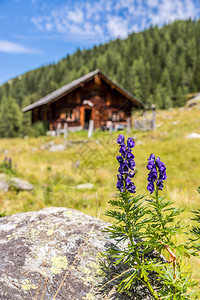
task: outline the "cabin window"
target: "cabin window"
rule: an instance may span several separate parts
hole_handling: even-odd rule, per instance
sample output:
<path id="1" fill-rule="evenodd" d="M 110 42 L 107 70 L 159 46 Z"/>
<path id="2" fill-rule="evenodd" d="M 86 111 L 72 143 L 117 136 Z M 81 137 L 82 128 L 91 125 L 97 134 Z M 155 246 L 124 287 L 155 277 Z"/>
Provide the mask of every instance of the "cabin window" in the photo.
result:
<path id="1" fill-rule="evenodd" d="M 65 114 L 66 112 L 66 121 L 69 122 L 78 122 L 79 120 L 79 109 L 66 109 Z"/>
<path id="2" fill-rule="evenodd" d="M 75 109 L 67 108 L 67 109 L 60 111 L 59 117 L 57 117 L 61 119 L 61 121 L 66 122 L 79 122 L 80 116 L 80 114 L 79 109 Z"/>
<path id="3" fill-rule="evenodd" d="M 74 110 L 72 109 L 67 109 L 66 112 L 66 121 L 69 122 L 74 122 L 75 121 L 75 117 Z"/>
<path id="4" fill-rule="evenodd" d="M 109 119 L 113 122 L 116 122 L 123 121 L 124 117 L 124 112 L 122 111 L 113 111 L 111 115 L 110 117 L 109 115 Z"/>

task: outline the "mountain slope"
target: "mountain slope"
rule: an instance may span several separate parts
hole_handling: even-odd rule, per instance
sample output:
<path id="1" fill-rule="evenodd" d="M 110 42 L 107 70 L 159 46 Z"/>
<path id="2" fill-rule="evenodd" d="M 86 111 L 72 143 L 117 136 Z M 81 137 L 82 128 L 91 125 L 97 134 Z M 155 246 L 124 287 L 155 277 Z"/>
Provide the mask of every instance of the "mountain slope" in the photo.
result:
<path id="1" fill-rule="evenodd" d="M 162 108 L 168 108 L 174 106 L 182 106 L 185 102 L 185 94 L 200 91 L 200 19 L 195 21 L 190 20 L 182 21 L 178 21 L 160 28 L 156 26 L 139 33 L 131 33 L 127 39 L 123 40 L 118 39 L 91 49 L 82 51 L 78 50 L 72 55 L 68 55 L 56 64 L 48 65 L 24 74 L 6 83 L 0 87 L 0 101 L 5 98 L 12 98 L 12 101 L 17 103 L 20 108 L 39 99 L 45 95 L 67 83 L 98 68 L 138 97 L 140 100 L 148 106 L 152 103 L 156 103 L 157 107 Z M 0 106 L 0 113 L 4 114 Z"/>

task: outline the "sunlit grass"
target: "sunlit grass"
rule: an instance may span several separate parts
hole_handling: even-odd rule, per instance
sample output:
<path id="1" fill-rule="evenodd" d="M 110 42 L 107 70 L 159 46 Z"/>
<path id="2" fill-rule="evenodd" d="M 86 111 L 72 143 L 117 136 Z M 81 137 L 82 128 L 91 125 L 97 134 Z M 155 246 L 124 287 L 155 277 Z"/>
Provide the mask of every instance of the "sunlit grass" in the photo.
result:
<path id="1" fill-rule="evenodd" d="M 108 201 L 113 197 L 116 190 L 116 178 L 118 166 L 116 159 L 118 148 L 116 141 L 118 133 L 114 131 L 112 135 L 107 132 L 95 132 L 92 138 L 88 141 L 87 132 L 82 131 L 75 133 L 70 133 L 66 150 L 61 152 L 51 152 L 47 149 L 41 149 L 41 147 L 52 141 L 56 144 L 63 143 L 62 137 L 58 138 L 46 137 L 23 139 L 2 139 L 0 147 L 0 163 L 7 156 L 12 158 L 13 163 L 17 165 L 17 172 L 21 178 L 29 181 L 34 185 L 34 189 L 31 193 L 25 192 L 14 192 L 0 193 L 0 212 L 6 210 L 7 214 L 36 210 L 49 206 L 60 206 L 77 209 L 93 216 L 100 216 L 102 220 L 111 221 L 103 215 L 108 206 Z M 157 131 L 141 132 L 132 131 L 131 136 L 135 137 L 136 143 L 134 150 L 136 165 L 136 175 L 134 179 L 138 193 L 146 193 L 147 198 L 146 184 L 147 172 L 146 167 L 147 159 L 152 152 L 161 157 L 167 167 L 167 179 L 164 192 L 168 194 L 170 200 L 174 201 L 175 205 L 186 207 L 182 219 L 185 225 L 191 226 L 191 210 L 199 208 L 200 196 L 195 190 L 200 184 L 200 139 L 187 139 L 186 135 L 192 132 L 200 133 L 200 110 L 197 108 L 192 110 L 185 110 L 175 109 L 171 111 L 158 112 L 157 119 Z M 192 267 L 194 277 L 199 278 L 200 263 L 193 259 L 190 263 Z M 91 183 L 95 186 L 91 189 L 79 190 L 77 184 Z M 127 137 L 126 131 L 121 132 Z"/>

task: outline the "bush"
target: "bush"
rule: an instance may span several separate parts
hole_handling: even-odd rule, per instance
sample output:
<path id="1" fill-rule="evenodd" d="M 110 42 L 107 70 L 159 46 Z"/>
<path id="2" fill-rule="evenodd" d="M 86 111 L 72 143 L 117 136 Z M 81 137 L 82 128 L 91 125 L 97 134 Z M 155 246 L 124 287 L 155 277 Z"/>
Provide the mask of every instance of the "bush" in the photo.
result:
<path id="1" fill-rule="evenodd" d="M 46 135 L 46 133 L 48 130 L 48 124 L 47 122 L 43 122 L 39 121 L 35 123 L 34 123 L 31 129 L 30 134 L 32 136 L 37 137 Z"/>

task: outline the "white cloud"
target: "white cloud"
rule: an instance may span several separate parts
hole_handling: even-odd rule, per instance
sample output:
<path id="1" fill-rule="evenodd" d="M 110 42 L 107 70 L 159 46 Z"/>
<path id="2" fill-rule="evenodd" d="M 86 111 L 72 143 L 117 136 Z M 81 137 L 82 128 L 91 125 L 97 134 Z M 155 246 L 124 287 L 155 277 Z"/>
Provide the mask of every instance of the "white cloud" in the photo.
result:
<path id="1" fill-rule="evenodd" d="M 155 8 L 159 5 L 160 1 L 161 0 L 147 0 L 147 5 L 150 7 L 154 7 Z"/>
<path id="2" fill-rule="evenodd" d="M 19 54 L 26 53 L 24 54 L 36 53 L 40 53 L 37 50 L 31 49 L 23 46 L 19 44 L 4 40 L 0 40 L 0 52 L 9 53 L 15 53 Z"/>
<path id="3" fill-rule="evenodd" d="M 75 11 L 70 11 L 68 12 L 68 16 L 67 16 L 69 20 L 75 23 L 79 23 L 79 24 L 83 22 L 84 18 L 84 16 L 83 11 L 81 11 L 80 9 Z"/>
<path id="4" fill-rule="evenodd" d="M 119 17 L 116 17 L 110 16 L 107 23 L 107 27 L 109 32 L 111 36 L 116 38 L 119 37 L 123 38 L 127 37 L 128 31 L 128 26 L 127 21 Z"/>
<path id="5" fill-rule="evenodd" d="M 157 12 L 152 12 L 150 15 L 151 23 L 161 25 L 165 23 L 171 22 L 177 19 L 186 19 L 190 17 L 194 17 L 196 12 L 196 9 L 193 1 L 191 0 L 163 0 L 157 4 Z M 149 3 L 153 0 L 148 0 Z"/>
<path id="6" fill-rule="evenodd" d="M 143 30 L 152 24 L 160 26 L 176 19 L 185 19 L 191 17 L 195 17 L 197 12 L 199 11 L 193 0 L 93 0 L 92 2 L 89 0 L 84 1 L 75 0 L 69 4 L 68 0 L 65 5 L 58 5 L 53 8 L 49 8 L 49 11 L 45 15 L 43 10 L 40 16 L 34 16 L 31 20 L 38 30 L 51 33 L 59 33 L 66 37 L 65 38 L 73 36 L 79 38 L 83 37 L 88 40 L 96 36 L 103 41 L 118 37 L 125 38 L 130 32 Z"/>

